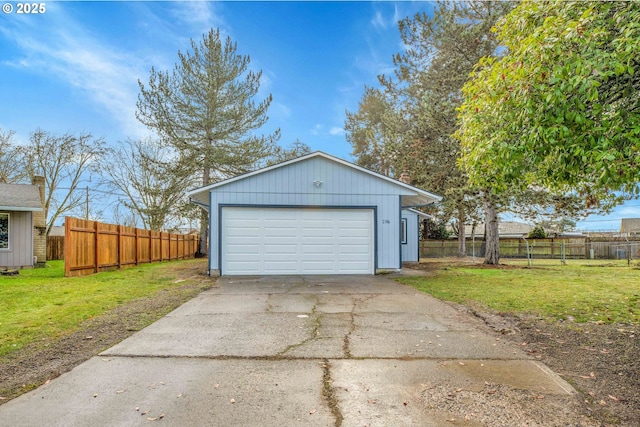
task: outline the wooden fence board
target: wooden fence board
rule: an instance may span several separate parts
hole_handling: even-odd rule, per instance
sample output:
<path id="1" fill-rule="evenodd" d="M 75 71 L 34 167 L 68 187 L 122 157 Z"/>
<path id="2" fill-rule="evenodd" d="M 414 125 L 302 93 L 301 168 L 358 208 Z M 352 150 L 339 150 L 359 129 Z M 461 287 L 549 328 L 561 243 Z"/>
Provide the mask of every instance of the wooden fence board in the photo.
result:
<path id="1" fill-rule="evenodd" d="M 156 262 L 160 261 L 193 258 L 197 249 L 198 236 L 192 235 L 182 235 L 145 230 L 136 228 L 66 217 L 65 222 L 64 252 L 65 266 L 65 276 L 80 276 L 104 271 L 124 268 L 142 263 Z"/>
<path id="2" fill-rule="evenodd" d="M 64 259 L 64 236 L 47 236 L 47 260 L 60 260 Z"/>

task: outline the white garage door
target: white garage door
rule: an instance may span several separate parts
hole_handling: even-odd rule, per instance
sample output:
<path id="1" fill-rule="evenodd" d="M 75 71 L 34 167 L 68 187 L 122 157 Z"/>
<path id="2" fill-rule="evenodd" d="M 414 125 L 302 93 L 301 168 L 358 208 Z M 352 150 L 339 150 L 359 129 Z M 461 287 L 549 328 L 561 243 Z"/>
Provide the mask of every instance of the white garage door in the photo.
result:
<path id="1" fill-rule="evenodd" d="M 222 211 L 221 232 L 221 274 L 226 275 L 331 274 L 374 274 L 374 222 L 372 209 L 311 209 L 224 207 Z"/>

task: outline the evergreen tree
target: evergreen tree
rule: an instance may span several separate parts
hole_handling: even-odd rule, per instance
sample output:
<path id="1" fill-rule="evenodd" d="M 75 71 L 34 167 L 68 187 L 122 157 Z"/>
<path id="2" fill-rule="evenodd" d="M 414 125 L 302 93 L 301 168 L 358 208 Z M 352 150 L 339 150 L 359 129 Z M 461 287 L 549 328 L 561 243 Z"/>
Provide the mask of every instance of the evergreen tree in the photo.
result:
<path id="1" fill-rule="evenodd" d="M 171 173 L 182 176 L 197 175 L 204 186 L 216 181 L 254 169 L 270 155 L 273 147 L 280 135 L 279 129 L 270 135 L 260 135 L 256 133 L 268 120 L 267 111 L 272 99 L 271 95 L 260 102 L 253 101 L 259 91 L 261 72 L 249 71 L 250 57 L 237 54 L 237 45 L 228 37 L 223 41 L 220 36 L 220 31 L 211 29 L 199 43 L 191 39 L 191 52 L 178 52 L 179 61 L 172 72 L 151 70 L 148 86 L 139 81 L 140 92 L 138 97 L 136 118 L 144 124 L 155 131 L 178 152 L 176 158 L 180 159 L 173 167 Z M 208 231 L 208 214 L 202 211 L 199 253 L 205 254 Z"/>

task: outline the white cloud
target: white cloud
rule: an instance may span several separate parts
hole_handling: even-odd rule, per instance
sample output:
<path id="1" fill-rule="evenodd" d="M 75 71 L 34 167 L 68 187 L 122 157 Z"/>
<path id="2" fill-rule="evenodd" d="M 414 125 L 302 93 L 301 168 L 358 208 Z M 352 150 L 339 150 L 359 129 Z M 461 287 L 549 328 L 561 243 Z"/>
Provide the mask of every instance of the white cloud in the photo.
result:
<path id="1" fill-rule="evenodd" d="M 28 72 L 56 79 L 77 90 L 119 124 L 121 132 L 135 139 L 149 135 L 149 131 L 135 117 L 137 95 L 139 91 L 137 81 L 147 82 L 151 65 L 160 70 L 170 70 L 177 59 L 177 50 L 171 49 L 175 46 L 183 52 L 191 48 L 188 41 L 192 34 L 196 34 L 195 40 L 215 25 L 223 23 L 214 12 L 214 5 L 209 2 L 181 2 L 173 8 L 169 18 L 160 17 L 150 7 L 143 3 L 131 4 L 129 12 L 138 16 L 137 25 L 157 37 L 153 38 L 154 44 L 136 45 L 134 38 L 125 47 L 112 44 L 108 34 L 103 35 L 97 32 L 86 23 L 66 13 L 65 9 L 54 3 L 48 7 L 47 21 L 25 20 L 12 20 L 11 24 L 0 27 L 0 36 L 9 40 L 17 46 L 20 52 L 16 57 L 6 59 L 2 64 Z"/>
<path id="2" fill-rule="evenodd" d="M 63 11 L 57 10 L 47 22 L 51 24 L 32 28 L 28 25 L 16 26 L 3 29 L 3 35 L 14 42 L 21 49 L 21 57 L 4 62 L 4 64 L 33 73 L 55 78 L 81 91 L 93 102 L 110 113 L 121 126 L 123 131 L 135 138 L 147 131 L 135 118 L 136 98 L 138 90 L 137 81 L 143 70 L 141 60 L 129 53 L 114 50 L 109 46 L 91 37 L 90 32 L 79 23 L 64 15 Z"/>
<path id="3" fill-rule="evenodd" d="M 377 29 L 381 29 L 385 30 L 387 27 L 387 23 L 382 14 L 378 9 L 374 14 L 373 18 L 370 20 L 370 24 L 375 28 Z"/>
<path id="4" fill-rule="evenodd" d="M 344 135 L 345 132 L 343 128 L 335 126 L 330 129 L 329 134 L 333 136 L 339 136 Z"/>

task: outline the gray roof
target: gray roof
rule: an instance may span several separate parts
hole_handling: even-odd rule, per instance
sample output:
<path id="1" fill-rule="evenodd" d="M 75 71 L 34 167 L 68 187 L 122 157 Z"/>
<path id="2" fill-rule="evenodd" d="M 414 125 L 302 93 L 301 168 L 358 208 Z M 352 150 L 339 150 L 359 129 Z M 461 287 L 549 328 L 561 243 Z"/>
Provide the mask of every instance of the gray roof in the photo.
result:
<path id="1" fill-rule="evenodd" d="M 621 221 L 621 227 L 620 232 L 627 233 L 640 232 L 640 218 L 622 218 Z"/>
<path id="2" fill-rule="evenodd" d="M 23 184 L 8 184 L 0 183 L 0 210 L 9 211 L 42 211 L 43 209 L 40 197 L 39 188 L 37 185 Z"/>
<path id="3" fill-rule="evenodd" d="M 529 224 L 515 221 L 500 221 L 498 225 L 498 232 L 500 236 L 508 235 L 512 236 L 519 235 L 527 235 L 533 228 L 533 226 Z M 475 237 L 483 237 L 484 235 L 485 223 L 480 223 L 476 225 L 475 232 Z M 465 233 L 467 237 L 473 237 L 471 224 L 466 224 Z"/>

